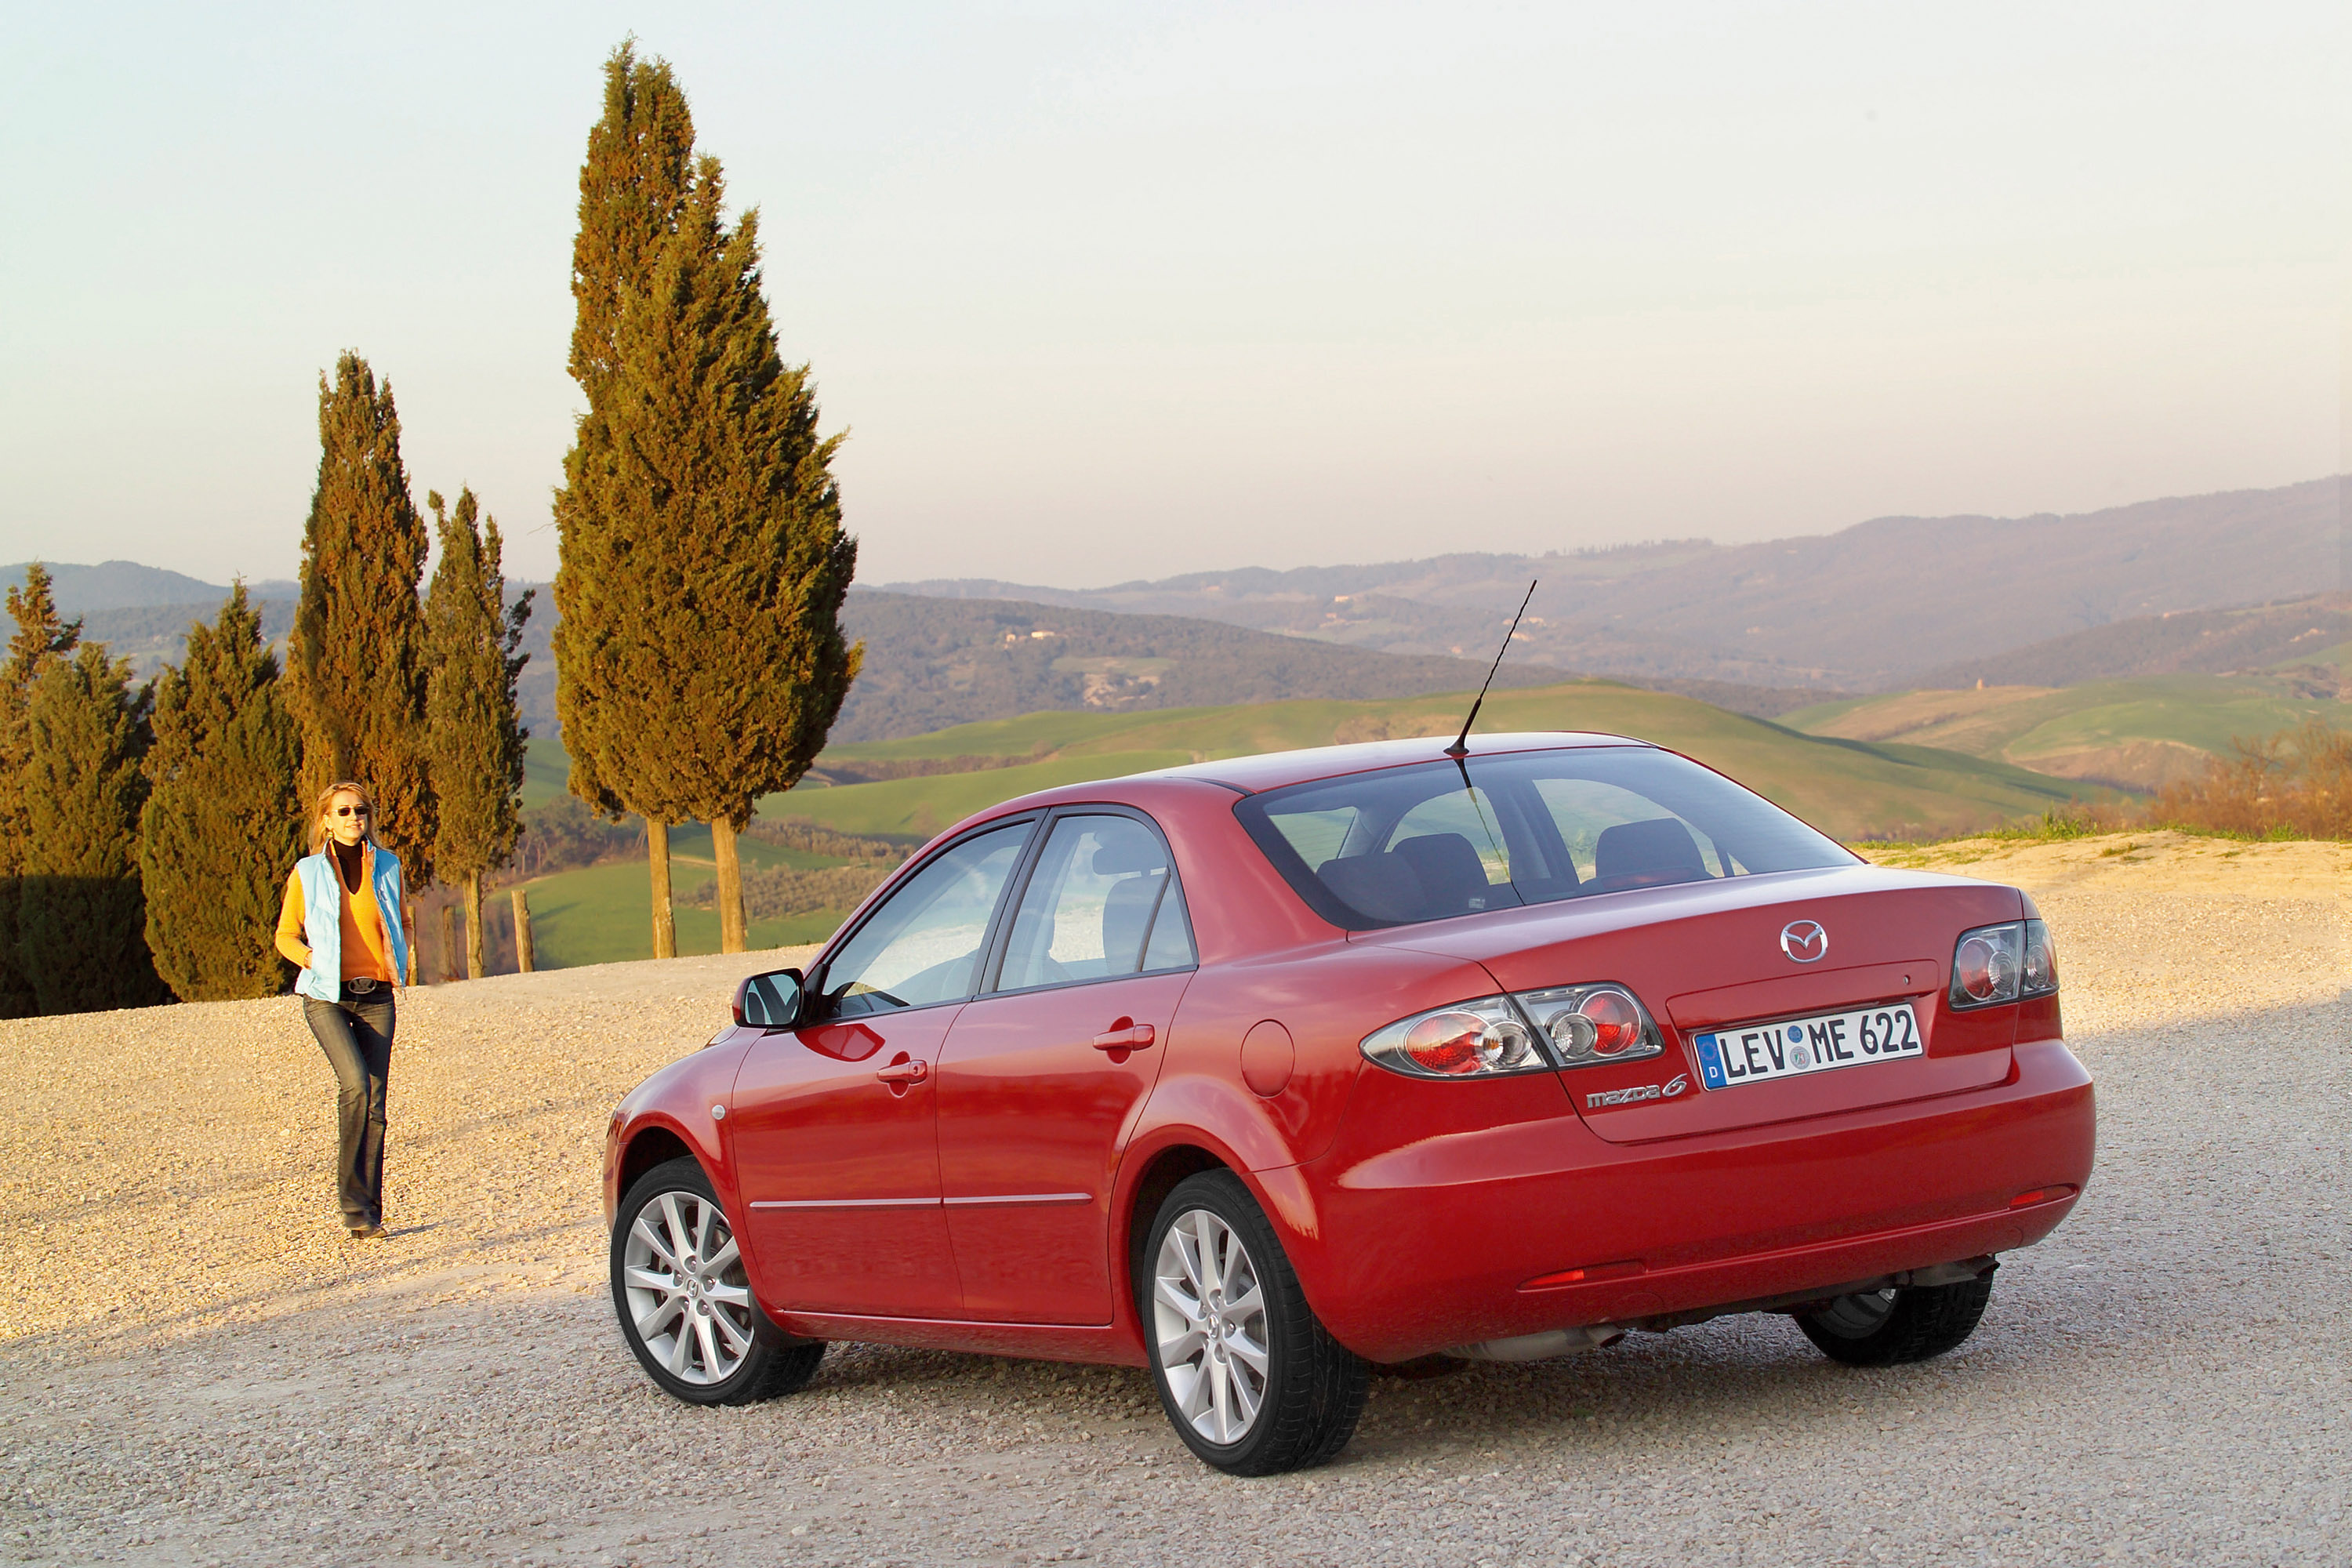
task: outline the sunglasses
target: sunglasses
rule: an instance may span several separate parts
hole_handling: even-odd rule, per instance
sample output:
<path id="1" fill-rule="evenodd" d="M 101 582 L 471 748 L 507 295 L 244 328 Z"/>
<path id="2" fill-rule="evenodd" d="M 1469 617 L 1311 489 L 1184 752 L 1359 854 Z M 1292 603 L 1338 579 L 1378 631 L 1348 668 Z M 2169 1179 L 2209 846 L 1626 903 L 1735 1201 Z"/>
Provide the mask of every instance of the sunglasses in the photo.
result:
<path id="1" fill-rule="evenodd" d="M 366 806 L 341 805 L 332 808 L 332 815 L 341 817 L 357 816 L 364 819 L 371 816 L 371 809 Z"/>

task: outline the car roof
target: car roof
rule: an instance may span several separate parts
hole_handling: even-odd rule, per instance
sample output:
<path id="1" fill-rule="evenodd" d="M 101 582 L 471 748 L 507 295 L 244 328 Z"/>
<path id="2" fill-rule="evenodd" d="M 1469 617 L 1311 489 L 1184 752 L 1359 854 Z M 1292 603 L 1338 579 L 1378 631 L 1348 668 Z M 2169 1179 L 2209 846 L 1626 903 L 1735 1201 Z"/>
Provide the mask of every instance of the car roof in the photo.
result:
<path id="1" fill-rule="evenodd" d="M 1196 763 L 1130 776 L 1139 779 L 1193 779 L 1222 785 L 1245 795 L 1361 772 L 1444 760 L 1454 736 L 1448 734 L 1286 751 Z M 1470 758 L 1522 752 L 1581 747 L 1645 747 L 1649 742 L 1608 733 L 1575 731 L 1532 731 L 1470 736 L 1467 745 Z"/>

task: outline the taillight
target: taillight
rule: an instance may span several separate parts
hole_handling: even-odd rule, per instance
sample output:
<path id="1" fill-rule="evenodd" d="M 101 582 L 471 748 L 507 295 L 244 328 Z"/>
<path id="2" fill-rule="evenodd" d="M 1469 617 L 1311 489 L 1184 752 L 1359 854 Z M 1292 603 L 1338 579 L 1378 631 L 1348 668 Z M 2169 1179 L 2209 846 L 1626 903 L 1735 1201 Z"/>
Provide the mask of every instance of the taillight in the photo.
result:
<path id="1" fill-rule="evenodd" d="M 1661 1053 L 1664 1042 L 1640 1003 L 1627 988 L 1612 984 L 1564 986 L 1515 994 L 1514 998 L 1554 1047 L 1563 1066 L 1574 1067 L 1606 1061 L 1638 1059 Z"/>
<path id="2" fill-rule="evenodd" d="M 1399 1020 L 1363 1039 L 1360 1048 L 1368 1060 L 1405 1075 L 1430 1078 L 1465 1078 L 1542 1070 L 1654 1056 L 1664 1050 L 1659 1032 L 1637 999 L 1623 986 L 1605 984 L 1559 987 L 1469 1001 Z"/>
<path id="3" fill-rule="evenodd" d="M 1962 1010 L 2053 994 L 2059 988 L 2053 947 L 2045 922 L 2038 919 L 1979 928 L 1963 932 L 1956 946 L 1948 995 L 1951 1007 Z"/>

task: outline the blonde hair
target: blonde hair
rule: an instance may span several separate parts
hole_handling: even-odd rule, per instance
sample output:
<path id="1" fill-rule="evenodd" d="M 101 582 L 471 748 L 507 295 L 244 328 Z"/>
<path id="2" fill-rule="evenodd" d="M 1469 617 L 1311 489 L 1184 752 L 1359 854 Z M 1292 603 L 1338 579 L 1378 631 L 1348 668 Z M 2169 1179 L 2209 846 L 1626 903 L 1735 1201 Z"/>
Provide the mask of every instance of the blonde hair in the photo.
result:
<path id="1" fill-rule="evenodd" d="M 369 810 L 364 840 L 372 846 L 375 844 L 373 834 L 375 805 L 371 795 L 362 784 L 346 780 L 329 784 L 318 797 L 310 823 L 310 850 L 316 854 L 324 847 L 329 837 L 327 824 L 328 815 L 337 795 L 354 794 Z"/>

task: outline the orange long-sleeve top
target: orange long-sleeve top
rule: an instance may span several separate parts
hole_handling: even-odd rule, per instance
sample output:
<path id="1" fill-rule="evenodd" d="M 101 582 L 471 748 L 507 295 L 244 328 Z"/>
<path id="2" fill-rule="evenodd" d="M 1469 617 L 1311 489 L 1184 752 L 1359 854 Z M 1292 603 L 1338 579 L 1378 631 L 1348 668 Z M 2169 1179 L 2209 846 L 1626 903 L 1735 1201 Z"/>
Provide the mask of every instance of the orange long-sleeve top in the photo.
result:
<path id="1" fill-rule="evenodd" d="M 370 845 L 363 860 L 356 893 L 339 876 L 341 922 L 341 981 L 365 978 L 389 984 L 395 979 L 389 959 L 389 942 L 373 888 L 373 848 Z M 289 961 L 308 968 L 310 958 L 303 895 L 299 870 L 289 874 L 275 939 L 276 947 Z M 331 845 L 328 850 L 331 867 L 335 865 Z"/>

